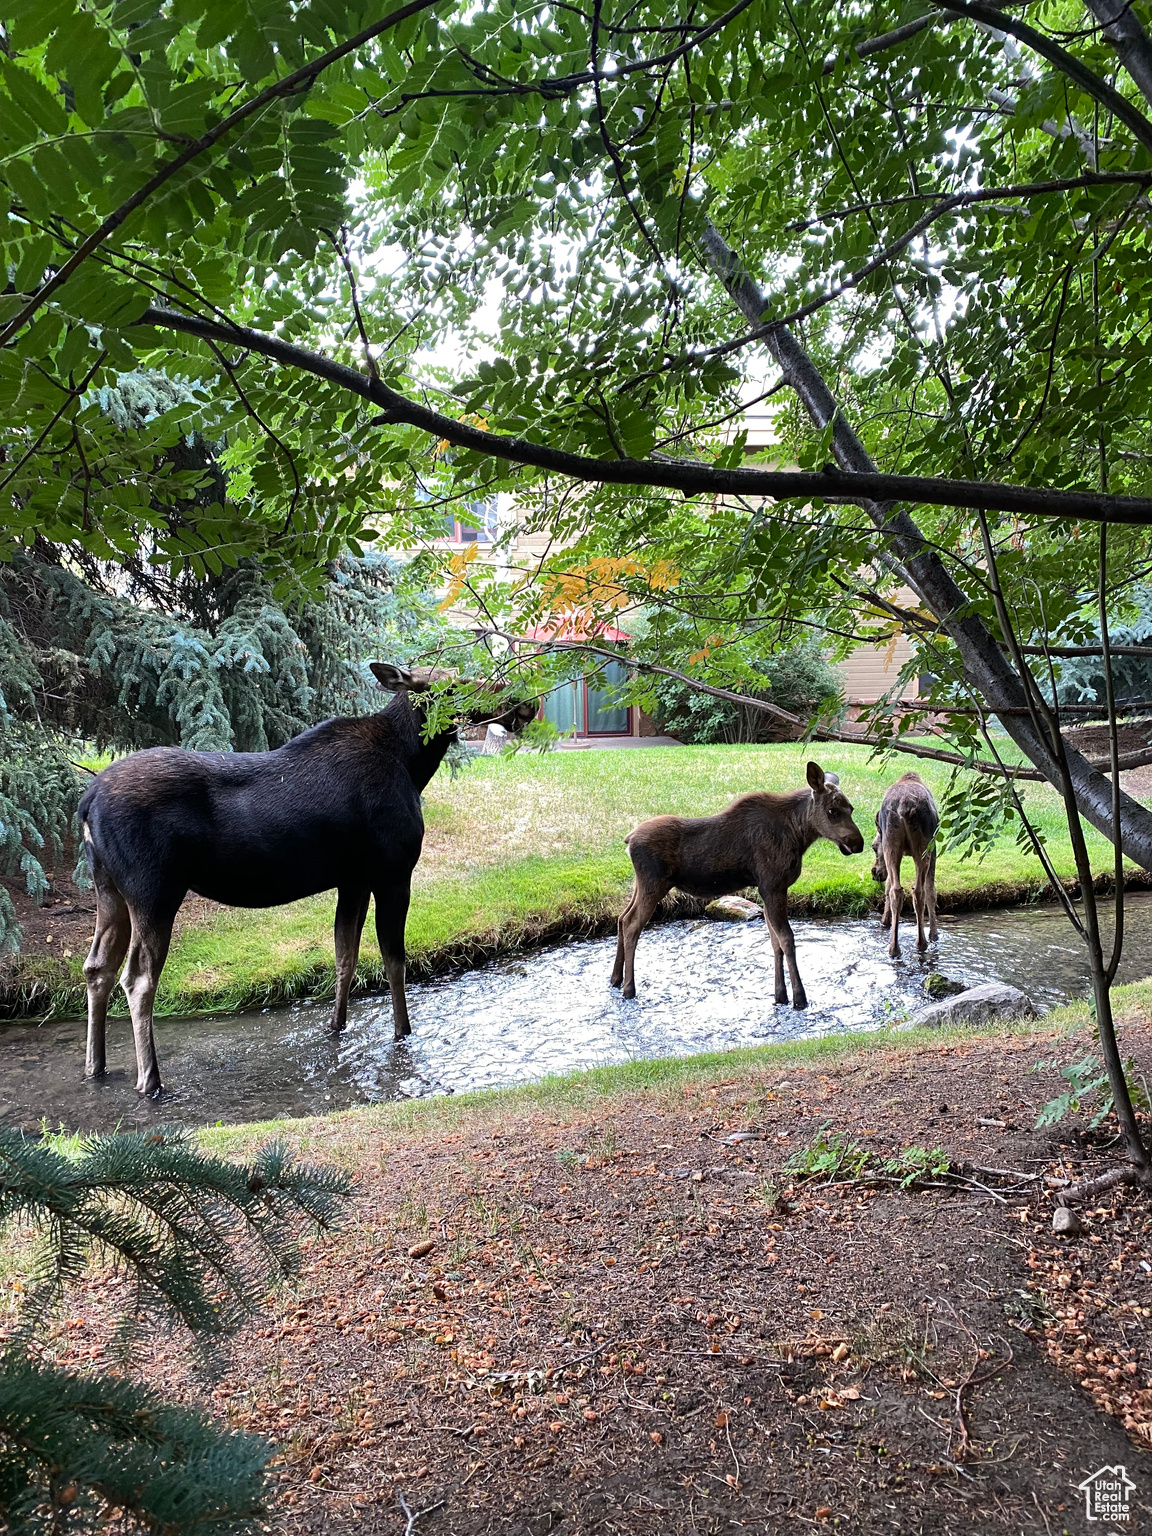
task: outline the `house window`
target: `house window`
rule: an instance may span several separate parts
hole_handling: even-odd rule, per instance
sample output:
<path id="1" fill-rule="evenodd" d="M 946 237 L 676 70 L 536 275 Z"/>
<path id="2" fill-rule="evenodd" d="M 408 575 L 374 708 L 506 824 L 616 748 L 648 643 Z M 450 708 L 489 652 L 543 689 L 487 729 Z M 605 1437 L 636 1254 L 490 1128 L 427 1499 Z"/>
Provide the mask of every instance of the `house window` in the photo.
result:
<path id="1" fill-rule="evenodd" d="M 498 534 L 498 504 L 496 495 L 486 498 L 477 498 L 461 503 L 460 512 L 447 512 L 444 519 L 444 537 L 461 544 L 476 543 L 489 544 L 494 542 Z"/>

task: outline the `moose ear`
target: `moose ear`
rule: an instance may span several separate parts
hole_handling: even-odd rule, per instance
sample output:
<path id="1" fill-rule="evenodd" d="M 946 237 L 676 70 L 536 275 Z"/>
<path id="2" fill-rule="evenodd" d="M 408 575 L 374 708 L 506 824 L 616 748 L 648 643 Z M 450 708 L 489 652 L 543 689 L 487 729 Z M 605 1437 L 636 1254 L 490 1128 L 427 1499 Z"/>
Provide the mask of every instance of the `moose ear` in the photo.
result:
<path id="1" fill-rule="evenodd" d="M 824 789 L 826 780 L 824 772 L 820 766 L 812 760 L 807 763 L 807 781 L 813 791 L 818 792 Z"/>
<path id="2" fill-rule="evenodd" d="M 369 668 L 381 688 L 393 692 L 404 690 L 422 691 L 427 685 L 420 685 L 409 670 L 396 665 L 380 662 L 370 662 Z"/>

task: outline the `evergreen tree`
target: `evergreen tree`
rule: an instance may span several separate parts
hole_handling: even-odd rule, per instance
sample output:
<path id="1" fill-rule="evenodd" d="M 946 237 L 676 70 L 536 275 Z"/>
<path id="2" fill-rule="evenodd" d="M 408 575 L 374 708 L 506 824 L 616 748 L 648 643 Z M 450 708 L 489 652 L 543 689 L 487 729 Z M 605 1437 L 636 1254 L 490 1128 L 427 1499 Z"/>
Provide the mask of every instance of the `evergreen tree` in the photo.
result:
<path id="1" fill-rule="evenodd" d="M 115 1508 L 132 1528 L 178 1536 L 203 1531 L 253 1531 L 264 1515 L 264 1469 L 272 1448 L 255 1437 L 223 1430 L 200 1412 L 171 1404 L 127 1376 L 69 1372 L 42 1359 L 39 1338 L 67 1282 L 77 1280 L 93 1257 L 112 1263 L 131 1284 L 131 1305 L 120 1338 L 130 1348 L 136 1324 L 165 1321 L 187 1329 L 206 1358 L 259 1305 L 270 1284 L 298 1270 L 300 1229 L 333 1227 L 350 1192 L 349 1179 L 335 1170 L 296 1164 L 280 1143 L 268 1144 L 248 1166 L 206 1156 L 180 1130 L 90 1136 L 75 1146 L 0 1128 L 0 1232 L 17 1224 L 35 1231 L 37 1244 L 17 1318 L 0 1353 L 0 1519 L 15 1536 L 97 1529 Z"/>

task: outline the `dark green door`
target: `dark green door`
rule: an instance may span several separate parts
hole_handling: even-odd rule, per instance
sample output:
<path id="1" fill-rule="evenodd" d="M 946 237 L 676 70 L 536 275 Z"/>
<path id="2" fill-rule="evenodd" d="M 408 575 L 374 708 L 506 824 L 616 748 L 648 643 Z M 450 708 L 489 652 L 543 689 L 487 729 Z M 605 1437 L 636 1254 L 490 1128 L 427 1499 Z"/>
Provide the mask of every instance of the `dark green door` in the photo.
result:
<path id="1" fill-rule="evenodd" d="M 582 685 L 577 682 L 567 682 L 557 686 L 547 695 L 544 705 L 544 716 L 563 734 L 581 730 L 582 725 Z"/>
<path id="2" fill-rule="evenodd" d="M 605 664 L 597 679 L 598 686 L 586 685 L 587 715 L 586 729 L 588 734 L 628 734 L 630 724 L 628 707 L 619 701 L 617 691 L 627 682 L 627 671 L 621 662 L 613 661 Z"/>

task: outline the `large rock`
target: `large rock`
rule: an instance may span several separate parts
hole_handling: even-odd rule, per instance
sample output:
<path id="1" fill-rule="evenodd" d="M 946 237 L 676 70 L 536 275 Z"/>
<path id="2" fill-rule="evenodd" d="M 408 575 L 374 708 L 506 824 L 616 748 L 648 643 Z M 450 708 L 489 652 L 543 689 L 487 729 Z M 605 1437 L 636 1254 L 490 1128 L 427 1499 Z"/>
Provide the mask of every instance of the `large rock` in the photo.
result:
<path id="1" fill-rule="evenodd" d="M 753 921 L 763 917 L 763 908 L 758 904 L 738 896 L 730 895 L 718 898 L 707 905 L 704 912 L 708 918 L 719 921 L 738 922 Z"/>
<path id="2" fill-rule="evenodd" d="M 971 987 L 958 994 L 919 1010 L 899 1028 L 907 1029 L 981 1026 L 998 1020 L 1005 1021 L 1028 1019 L 1036 1016 L 1037 1010 L 1028 996 L 1015 987 L 993 982 Z"/>

